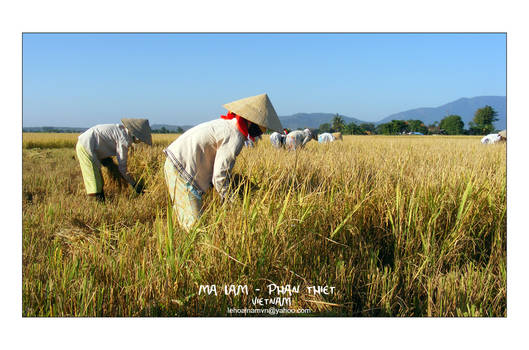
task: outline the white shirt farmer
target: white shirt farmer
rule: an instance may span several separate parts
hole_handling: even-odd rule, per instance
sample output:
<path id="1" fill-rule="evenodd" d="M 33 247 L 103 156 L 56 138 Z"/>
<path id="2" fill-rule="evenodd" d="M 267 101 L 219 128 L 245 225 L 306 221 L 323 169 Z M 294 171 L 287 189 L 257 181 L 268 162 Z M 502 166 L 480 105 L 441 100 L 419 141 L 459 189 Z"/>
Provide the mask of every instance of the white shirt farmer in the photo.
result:
<path id="1" fill-rule="evenodd" d="M 101 124 L 90 128 L 79 136 L 78 140 L 92 158 L 95 164 L 99 167 L 101 166 L 100 161 L 105 158 L 116 156 L 120 173 L 129 184 L 134 184 L 134 181 L 128 172 L 127 168 L 128 150 L 134 141 L 124 126 L 120 124 Z"/>
<path id="2" fill-rule="evenodd" d="M 229 183 L 228 178 L 235 163 L 236 158 L 243 148 L 246 139 L 238 129 L 236 123 L 236 119 L 229 120 L 221 119 L 211 121 L 200 124 L 188 130 L 167 147 L 166 153 L 175 166 L 182 178 L 188 182 L 199 191 L 206 192 L 213 185 L 222 198 L 226 197 Z"/>
<path id="3" fill-rule="evenodd" d="M 499 134 L 488 134 L 481 139 L 481 143 L 484 144 L 493 144 L 498 142 L 502 139 L 501 138 Z"/>
<path id="4" fill-rule="evenodd" d="M 298 148 L 303 148 L 312 138 L 312 134 L 310 130 L 308 129 L 302 130 L 304 131 L 299 130 L 293 131 L 286 135 L 286 139 L 285 142 L 287 149 L 292 150 L 294 150 Z"/>

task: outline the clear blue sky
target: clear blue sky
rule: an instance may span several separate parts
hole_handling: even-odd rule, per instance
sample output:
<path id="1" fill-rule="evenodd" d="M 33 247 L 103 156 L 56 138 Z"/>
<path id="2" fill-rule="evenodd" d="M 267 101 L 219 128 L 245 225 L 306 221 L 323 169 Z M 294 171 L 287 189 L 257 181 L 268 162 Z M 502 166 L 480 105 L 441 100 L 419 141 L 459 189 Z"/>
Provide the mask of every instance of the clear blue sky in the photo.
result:
<path id="1" fill-rule="evenodd" d="M 225 112 L 221 104 L 245 97 L 263 93 L 268 94 L 278 114 L 284 116 L 300 112 L 318 112 L 335 113 L 368 121 L 377 121 L 391 114 L 418 107 L 436 107 L 460 98 L 487 95 L 506 96 L 506 36 L 502 34 L 23 34 L 23 126 L 64 126 L 87 127 L 102 123 L 117 123 L 122 117 L 147 117 L 152 124 L 191 125 L 216 118 Z"/>

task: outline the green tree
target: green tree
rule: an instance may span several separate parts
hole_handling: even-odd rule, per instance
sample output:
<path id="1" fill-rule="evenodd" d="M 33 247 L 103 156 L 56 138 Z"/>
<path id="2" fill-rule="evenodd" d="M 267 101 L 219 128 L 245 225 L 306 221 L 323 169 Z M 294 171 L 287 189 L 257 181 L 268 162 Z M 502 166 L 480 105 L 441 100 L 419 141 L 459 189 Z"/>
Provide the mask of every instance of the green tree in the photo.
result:
<path id="1" fill-rule="evenodd" d="M 378 125 L 377 130 L 378 133 L 388 135 L 392 135 L 399 134 L 407 130 L 408 125 L 407 124 L 407 123 L 401 120 L 392 120 L 391 122 Z"/>
<path id="2" fill-rule="evenodd" d="M 337 132 L 340 132 L 344 131 L 345 127 L 346 126 L 343 118 L 337 113 L 333 118 L 332 121 L 332 129 Z"/>
<path id="3" fill-rule="evenodd" d="M 464 132 L 464 123 L 459 115 L 449 115 L 442 119 L 439 125 L 441 129 L 442 129 L 449 135 L 456 135 L 463 134 Z"/>
<path id="4" fill-rule="evenodd" d="M 430 124 L 427 126 L 428 132 L 428 134 L 443 134 L 446 132 L 442 129 L 441 129 L 438 121 L 433 122 L 435 123 Z"/>
<path id="5" fill-rule="evenodd" d="M 355 123 L 351 123 L 351 124 L 346 124 L 342 131 L 342 133 L 348 135 L 352 135 L 354 132 L 355 126 L 353 125 L 351 125 Z"/>
<path id="6" fill-rule="evenodd" d="M 354 135 L 360 135 L 365 134 L 365 132 L 360 126 L 353 122 L 351 122 L 345 126 L 344 131 L 345 134 Z"/>
<path id="7" fill-rule="evenodd" d="M 392 120 L 391 122 L 393 134 L 399 134 L 408 130 L 408 126 L 406 122 L 401 120 Z"/>
<path id="8" fill-rule="evenodd" d="M 179 133 L 180 134 L 184 132 L 183 128 L 182 128 L 179 126 L 178 128 L 177 126 L 176 133 Z"/>
<path id="9" fill-rule="evenodd" d="M 479 109 L 475 112 L 473 120 L 469 123 L 470 129 L 471 134 L 487 134 L 492 132 L 496 129 L 492 124 L 499 119 L 497 117 L 497 113 L 491 106 L 487 105 L 484 107 Z"/>
<path id="10" fill-rule="evenodd" d="M 374 124 L 372 123 L 362 123 L 361 125 L 360 123 L 360 128 L 364 130 L 365 134 L 366 133 L 374 134 L 376 132 L 376 128 Z"/>
<path id="11" fill-rule="evenodd" d="M 326 132 L 331 132 L 331 125 L 328 123 L 324 123 L 319 126 L 319 130 L 321 133 Z"/>
<path id="12" fill-rule="evenodd" d="M 391 124 L 389 123 L 385 123 L 377 125 L 376 130 L 376 131 L 378 134 L 389 135 L 391 134 Z"/>
<path id="13" fill-rule="evenodd" d="M 407 120 L 408 126 L 408 131 L 415 132 L 419 132 L 425 134 L 428 132 L 428 128 L 425 125 L 421 120 Z"/>

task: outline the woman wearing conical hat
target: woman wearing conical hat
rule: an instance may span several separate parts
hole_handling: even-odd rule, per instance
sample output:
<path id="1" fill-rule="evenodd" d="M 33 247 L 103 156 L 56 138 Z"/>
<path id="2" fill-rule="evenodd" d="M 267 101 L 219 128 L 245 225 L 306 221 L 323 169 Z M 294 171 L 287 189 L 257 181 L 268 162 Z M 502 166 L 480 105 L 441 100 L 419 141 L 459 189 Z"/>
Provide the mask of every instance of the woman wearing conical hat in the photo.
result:
<path id="1" fill-rule="evenodd" d="M 267 95 L 262 94 L 239 100 L 223 105 L 229 112 L 218 119 L 200 124 L 186 131 L 164 150 L 167 157 L 164 168 L 166 181 L 175 212 L 182 227 L 188 231 L 198 219 L 201 213 L 203 195 L 212 185 L 223 199 L 232 200 L 228 192 L 229 177 L 237 156 L 241 151 L 246 140 L 253 140 L 268 129 L 281 131 L 282 127 L 278 117 Z"/>
<path id="2" fill-rule="evenodd" d="M 101 165 L 115 165 L 110 157 L 116 156 L 118 164 L 119 174 L 139 193 L 143 193 L 143 186 L 136 183 L 129 173 L 127 169 L 128 150 L 133 143 L 143 142 L 152 146 L 151 130 L 147 119 L 134 119 L 122 118 L 122 124 L 105 124 L 97 125 L 89 129 L 80 135 L 76 146 L 76 150 L 80 164 L 85 187 L 88 195 L 103 203 L 105 199 L 103 188 L 103 181 L 101 173 Z"/>

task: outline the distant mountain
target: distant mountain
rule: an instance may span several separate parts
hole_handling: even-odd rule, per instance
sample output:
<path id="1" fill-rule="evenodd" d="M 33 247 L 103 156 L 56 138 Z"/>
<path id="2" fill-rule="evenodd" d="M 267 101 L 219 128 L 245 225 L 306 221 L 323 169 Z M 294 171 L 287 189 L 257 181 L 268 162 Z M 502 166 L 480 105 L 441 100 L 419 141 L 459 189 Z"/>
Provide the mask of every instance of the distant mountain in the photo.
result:
<path id="1" fill-rule="evenodd" d="M 426 124 L 431 124 L 442 119 L 448 115 L 454 114 L 460 116 L 465 124 L 465 128 L 468 128 L 469 124 L 472 120 L 477 109 L 482 108 L 488 105 L 498 112 L 497 118 L 500 119 L 494 124 L 497 129 L 506 129 L 506 96 L 480 96 L 471 98 L 462 98 L 435 108 L 419 108 L 393 114 L 377 122 L 376 124 L 388 123 L 392 120 L 402 120 L 417 119 L 421 120 Z"/>
<path id="2" fill-rule="evenodd" d="M 465 124 L 465 128 L 468 128 L 469 124 L 472 120 L 477 109 L 482 108 L 488 105 L 494 108 L 498 113 L 498 121 L 494 124 L 496 128 L 501 130 L 506 128 L 506 96 L 479 96 L 471 98 L 461 98 L 457 100 L 438 107 L 429 107 L 413 109 L 391 115 L 377 122 L 367 122 L 351 117 L 340 115 L 346 124 L 353 122 L 357 124 L 367 123 L 380 124 L 388 122 L 392 120 L 402 120 L 417 119 L 421 120 L 426 124 L 431 124 L 442 119 L 446 116 L 452 114 L 460 115 Z M 336 113 L 297 113 L 292 115 L 279 117 L 283 126 L 290 129 L 317 128 L 322 124 L 331 122 Z M 22 132 L 83 132 L 88 128 L 50 127 L 24 127 Z M 179 126 L 164 124 L 155 124 L 151 125 L 151 130 L 159 130 L 164 127 L 171 132 L 175 132 Z M 182 125 L 181 128 L 185 131 L 194 126 L 192 125 Z"/>
<path id="3" fill-rule="evenodd" d="M 285 128 L 292 129 L 313 128 L 317 128 L 322 124 L 331 122 L 335 114 L 331 113 L 297 113 L 290 116 L 280 116 L 279 118 L 283 127 Z M 340 115 L 343 119 L 346 124 L 353 122 L 357 124 L 365 123 L 366 122 L 355 118 Z"/>
<path id="4" fill-rule="evenodd" d="M 379 121 L 374 123 L 378 125 L 393 120 L 402 120 L 417 119 L 421 120 L 426 124 L 431 124 L 442 119 L 451 114 L 460 115 L 465 124 L 465 128 L 468 128 L 469 124 L 472 120 L 477 109 L 482 108 L 488 105 L 494 108 L 498 113 L 498 121 L 493 124 L 498 129 L 506 129 L 506 96 L 479 96 L 471 98 L 461 98 L 457 100 L 438 107 L 426 107 L 409 110 L 391 115 Z M 317 128 L 324 123 L 331 123 L 334 113 L 297 113 L 290 116 L 283 116 L 279 117 L 283 126 L 290 129 L 313 128 Z M 366 123 L 368 122 L 354 118 L 345 116 L 341 116 L 346 123 L 356 122 L 356 124 Z"/>

